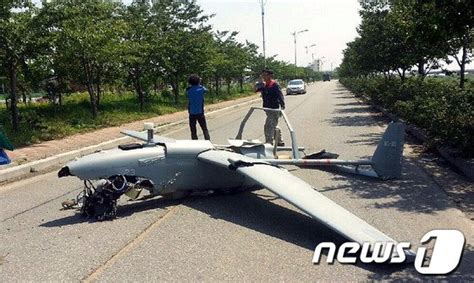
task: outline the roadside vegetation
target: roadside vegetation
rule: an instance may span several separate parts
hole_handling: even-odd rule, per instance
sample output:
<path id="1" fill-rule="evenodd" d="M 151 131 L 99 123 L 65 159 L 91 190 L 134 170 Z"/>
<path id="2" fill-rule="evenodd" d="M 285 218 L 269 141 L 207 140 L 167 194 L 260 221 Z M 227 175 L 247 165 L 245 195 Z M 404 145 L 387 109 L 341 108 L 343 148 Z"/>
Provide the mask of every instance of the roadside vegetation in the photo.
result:
<path id="1" fill-rule="evenodd" d="M 457 1 L 393 1 L 367 2 L 361 11 L 362 22 L 358 29 L 359 37 L 352 41 L 344 51 L 343 61 L 338 70 L 341 83 L 357 95 L 362 95 L 370 99 L 372 103 L 382 106 L 409 122 L 427 131 L 431 138 L 431 145 L 448 145 L 457 149 L 465 157 L 474 157 L 474 144 L 471 140 L 474 136 L 474 83 L 472 75 L 467 75 L 465 66 L 472 60 L 474 41 L 474 11 L 471 0 Z M 460 71 L 454 72 L 443 69 L 443 65 L 456 61 Z M 443 76 L 427 76 L 431 70 L 442 71 Z"/>
<path id="2" fill-rule="evenodd" d="M 0 128 L 18 146 L 138 119 L 184 109 L 186 102 L 185 96 L 186 80 L 189 75 L 195 73 L 203 77 L 203 83 L 210 91 L 209 96 L 211 100 L 223 100 L 247 93 L 264 67 L 265 62 L 256 45 L 249 42 L 241 43 L 236 40 L 237 32 L 229 31 L 213 31 L 208 21 L 212 15 L 206 15 L 194 1 L 178 1 L 172 0 L 146 1 L 136 0 L 126 5 L 119 1 L 95 0 L 59 0 L 45 1 L 13 0 L 4 2 L 0 7 L 0 96 L 5 103 L 0 103 Z M 322 78 L 320 73 L 271 58 L 266 58 L 266 66 L 274 70 L 281 83 L 296 77 L 312 81 Z M 31 93 L 45 93 L 51 103 L 29 104 Z M 78 91 L 81 95 L 70 95 Z"/>
<path id="3" fill-rule="evenodd" d="M 32 104 L 20 104 L 21 121 L 19 130 L 9 137 L 15 146 L 23 146 L 85 132 L 105 127 L 118 126 L 125 123 L 171 113 L 187 109 L 187 100 L 183 97 L 176 103 L 171 93 L 164 92 L 164 95 L 149 95 L 145 108 L 141 110 L 134 93 L 130 92 L 119 94 L 104 92 L 100 106 L 100 115 L 94 119 L 90 110 L 89 96 L 87 92 L 70 94 L 64 97 L 62 106 L 54 105 L 48 102 L 43 102 Z M 206 97 L 206 104 L 215 103 L 247 96 L 255 94 L 247 84 L 243 92 L 234 90 L 228 95 L 215 96 L 211 95 Z M 8 113 L 5 109 L 5 105 L 0 105 L 0 120 L 9 120 Z M 3 126 L 6 133 L 14 132 L 9 123 Z"/>

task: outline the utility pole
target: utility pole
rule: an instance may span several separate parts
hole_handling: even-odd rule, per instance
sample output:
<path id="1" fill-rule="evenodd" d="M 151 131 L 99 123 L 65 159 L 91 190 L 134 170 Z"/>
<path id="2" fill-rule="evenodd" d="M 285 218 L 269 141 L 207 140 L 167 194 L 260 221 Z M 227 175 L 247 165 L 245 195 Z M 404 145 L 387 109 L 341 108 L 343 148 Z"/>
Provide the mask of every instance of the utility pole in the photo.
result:
<path id="1" fill-rule="evenodd" d="M 304 32 L 308 32 L 308 29 L 304 29 L 306 30 L 296 31 L 290 34 L 293 35 L 294 39 L 295 53 L 295 66 L 297 66 L 297 35 Z"/>

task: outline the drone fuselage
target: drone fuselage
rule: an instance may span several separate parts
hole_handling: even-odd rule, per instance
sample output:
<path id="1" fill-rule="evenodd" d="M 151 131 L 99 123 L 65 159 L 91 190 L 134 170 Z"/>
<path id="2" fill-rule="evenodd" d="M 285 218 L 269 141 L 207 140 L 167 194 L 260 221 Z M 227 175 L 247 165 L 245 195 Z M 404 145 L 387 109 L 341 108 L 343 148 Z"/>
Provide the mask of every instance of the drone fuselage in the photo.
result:
<path id="1" fill-rule="evenodd" d="M 101 151 L 72 162 L 68 164 L 69 174 L 84 180 L 94 180 L 107 179 L 113 176 L 131 176 L 149 180 L 154 184 L 152 194 L 166 194 L 178 191 L 216 190 L 247 189 L 258 187 L 255 182 L 231 170 L 213 166 L 198 160 L 197 155 L 208 150 L 216 149 L 211 142 L 198 140 L 191 141 L 187 140 L 166 144 L 166 146 L 154 145 L 125 150 L 121 149 L 116 149 L 105 151 Z"/>

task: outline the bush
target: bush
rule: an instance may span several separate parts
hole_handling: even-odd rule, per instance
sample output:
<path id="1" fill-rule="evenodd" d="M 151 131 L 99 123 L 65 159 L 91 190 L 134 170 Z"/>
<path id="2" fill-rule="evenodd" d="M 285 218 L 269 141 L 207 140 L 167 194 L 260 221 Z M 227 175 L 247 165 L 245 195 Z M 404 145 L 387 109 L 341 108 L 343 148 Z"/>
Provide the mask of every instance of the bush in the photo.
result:
<path id="1" fill-rule="evenodd" d="M 161 96 L 165 98 L 172 98 L 173 96 L 173 94 L 168 90 L 166 89 L 161 92 Z"/>
<path id="2" fill-rule="evenodd" d="M 370 99 L 373 104 L 379 105 L 398 115 L 406 121 L 426 130 L 432 138 L 435 144 L 448 145 L 460 149 L 468 157 L 474 156 L 474 144 L 471 140 L 474 135 L 474 83 L 467 83 L 464 90 L 459 88 L 456 81 L 450 80 L 442 80 L 434 78 L 427 78 L 423 80 L 417 77 L 408 78 L 403 83 L 398 79 L 387 79 L 383 77 L 375 77 L 371 78 L 341 78 L 341 83 L 357 95 L 362 95 Z"/>

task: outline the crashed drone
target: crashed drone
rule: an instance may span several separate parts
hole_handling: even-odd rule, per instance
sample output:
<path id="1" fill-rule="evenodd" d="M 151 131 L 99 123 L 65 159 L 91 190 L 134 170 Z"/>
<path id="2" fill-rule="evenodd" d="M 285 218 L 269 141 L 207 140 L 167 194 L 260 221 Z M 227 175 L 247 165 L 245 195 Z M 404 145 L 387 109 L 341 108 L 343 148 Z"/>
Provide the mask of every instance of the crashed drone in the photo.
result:
<path id="1" fill-rule="evenodd" d="M 117 208 L 117 200 L 124 194 L 135 200 L 142 190 L 148 190 L 152 196 L 181 197 L 193 192 L 206 191 L 226 191 L 267 188 L 301 210 L 347 238 L 358 243 L 395 242 L 395 241 L 314 189 L 312 186 L 288 172 L 282 165 L 293 165 L 304 167 L 332 166 L 344 171 L 384 179 L 400 177 L 404 134 L 404 125 L 400 123 L 390 123 L 372 158 L 365 160 L 336 160 L 337 155 L 324 153 L 312 154 L 299 157 L 304 148 L 298 147 L 295 133 L 284 111 L 256 107 L 252 107 L 243 120 L 236 138 L 229 141 L 229 145 L 214 145 L 210 141 L 198 140 L 176 140 L 164 137 L 153 137 L 153 124 L 145 124 L 145 132 L 124 131 L 121 133 L 146 142 L 142 144 L 132 144 L 120 146 L 116 149 L 95 153 L 71 162 L 59 171 L 58 177 L 75 176 L 84 181 L 84 189 L 73 203 L 79 205 L 83 215 L 101 220 L 116 218 Z M 262 143 L 257 140 L 242 140 L 243 128 L 254 110 L 279 111 L 290 132 L 291 140 L 291 147 L 285 148 Z M 291 151 L 291 155 L 284 159 L 277 154 L 283 150 Z"/>

